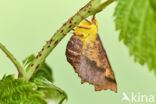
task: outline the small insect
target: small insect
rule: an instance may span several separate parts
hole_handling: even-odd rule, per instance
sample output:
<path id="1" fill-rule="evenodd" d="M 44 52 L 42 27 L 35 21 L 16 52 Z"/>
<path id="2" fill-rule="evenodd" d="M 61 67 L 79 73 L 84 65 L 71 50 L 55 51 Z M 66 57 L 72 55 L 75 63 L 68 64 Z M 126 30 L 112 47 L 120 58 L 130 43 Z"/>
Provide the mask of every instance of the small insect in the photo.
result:
<path id="1" fill-rule="evenodd" d="M 107 57 L 106 52 L 103 47 L 102 43 L 98 34 L 98 23 L 94 15 L 93 17 L 91 20 L 91 21 L 86 20 L 86 19 L 79 24 L 74 30 L 75 30 L 67 45 L 66 52 L 67 61 L 72 65 L 75 70 L 75 71 L 81 79 L 82 80 L 81 83 L 87 82 L 95 86 L 95 91 L 105 90 L 109 89 L 115 92 L 117 92 L 117 84 L 115 78 L 114 73 L 110 65 L 109 61 Z"/>

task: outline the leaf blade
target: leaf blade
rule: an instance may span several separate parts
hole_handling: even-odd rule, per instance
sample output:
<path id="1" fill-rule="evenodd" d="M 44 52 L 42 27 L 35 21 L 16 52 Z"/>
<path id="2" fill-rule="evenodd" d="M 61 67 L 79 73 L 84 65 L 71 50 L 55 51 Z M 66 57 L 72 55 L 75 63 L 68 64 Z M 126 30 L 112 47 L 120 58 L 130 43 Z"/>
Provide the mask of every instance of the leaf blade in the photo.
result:
<path id="1" fill-rule="evenodd" d="M 119 30 L 120 30 L 120 37 L 119 39 L 123 41 L 128 47 L 130 51 L 130 54 L 134 56 L 136 61 L 143 65 L 146 63 L 148 65 L 149 69 L 155 69 L 154 71 L 156 72 L 156 45 L 156 25 L 155 14 L 152 8 L 151 4 L 149 0 L 118 0 L 118 3 L 114 14 L 115 16 L 116 29 Z M 132 6 L 129 6 L 130 5 Z"/>
<path id="2" fill-rule="evenodd" d="M 64 100 L 68 100 L 68 96 L 67 96 L 66 92 L 61 89 L 53 84 L 53 83 L 47 80 L 46 78 L 42 77 L 36 77 L 38 78 L 34 78 L 33 81 L 38 86 L 39 90 L 43 92 L 48 100 L 49 99 L 56 101 L 58 104 L 62 104 Z"/>
<path id="3" fill-rule="evenodd" d="M 0 82 L 0 103 L 5 104 L 47 104 L 42 93 L 36 90 L 37 86 L 34 83 L 26 81 L 22 78 L 16 79 L 15 80 L 13 75 L 8 75 L 10 76 L 4 76 Z"/>
<path id="4" fill-rule="evenodd" d="M 54 82 L 53 74 L 52 69 L 46 62 L 43 62 L 38 69 L 34 74 L 31 79 L 42 76 L 43 77 L 44 77 L 48 80 L 52 82 Z M 26 57 L 23 61 L 23 65 L 24 67 L 28 67 L 30 64 L 35 58 L 35 57 L 32 53 L 30 56 Z"/>

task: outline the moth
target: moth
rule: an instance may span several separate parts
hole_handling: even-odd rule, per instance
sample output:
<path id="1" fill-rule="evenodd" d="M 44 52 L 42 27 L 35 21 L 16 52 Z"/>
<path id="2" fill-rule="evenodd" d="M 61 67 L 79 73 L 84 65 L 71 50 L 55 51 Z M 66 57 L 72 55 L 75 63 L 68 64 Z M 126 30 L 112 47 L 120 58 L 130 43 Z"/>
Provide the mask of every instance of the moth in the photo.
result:
<path id="1" fill-rule="evenodd" d="M 66 53 L 67 61 L 72 65 L 75 70 L 75 71 L 81 79 L 81 83 L 87 82 L 90 84 L 94 85 L 95 89 L 95 91 L 105 90 L 109 89 L 115 92 L 117 92 L 117 84 L 115 78 L 115 76 L 110 64 L 105 50 L 98 34 L 98 22 L 95 17 L 94 15 L 93 18 L 92 17 L 91 21 L 87 20 L 86 19 L 79 24 L 74 30 L 74 33 L 70 39 L 67 45 L 66 49 Z"/>

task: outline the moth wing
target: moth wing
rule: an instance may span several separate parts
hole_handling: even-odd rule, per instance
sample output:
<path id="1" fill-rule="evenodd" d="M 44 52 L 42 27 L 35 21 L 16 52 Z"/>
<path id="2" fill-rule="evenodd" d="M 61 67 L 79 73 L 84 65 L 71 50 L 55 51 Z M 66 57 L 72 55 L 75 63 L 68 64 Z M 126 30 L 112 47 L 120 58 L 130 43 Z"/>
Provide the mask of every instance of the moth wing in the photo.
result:
<path id="1" fill-rule="evenodd" d="M 66 52 L 67 59 L 70 64 L 74 67 L 76 74 L 77 72 L 82 81 L 82 83 L 87 82 L 94 85 L 96 91 L 110 89 L 116 92 L 117 92 L 117 86 L 113 71 L 112 70 L 110 65 L 105 51 L 103 47 L 100 39 L 98 35 L 97 36 L 96 40 L 86 44 L 85 48 L 84 46 L 84 42 L 77 36 L 73 35 L 67 45 Z"/>
<path id="2" fill-rule="evenodd" d="M 82 83 L 85 82 L 89 82 L 89 83 L 94 85 L 95 86 L 95 90 L 97 91 L 109 89 L 114 91 L 117 92 L 117 84 L 115 79 L 114 72 L 113 72 L 108 59 L 106 53 L 104 49 L 101 41 L 99 37 L 99 35 L 97 35 L 97 39 L 95 41 L 88 43 L 83 53 L 82 54 L 79 65 L 77 68 L 77 71 L 79 75 L 82 79 Z"/>
<path id="3" fill-rule="evenodd" d="M 76 73 L 78 68 L 78 67 L 80 63 L 80 61 L 83 45 L 83 41 L 81 39 L 80 40 L 78 36 L 73 35 L 70 39 L 67 45 L 66 52 L 67 61 L 74 67 L 75 71 Z"/>

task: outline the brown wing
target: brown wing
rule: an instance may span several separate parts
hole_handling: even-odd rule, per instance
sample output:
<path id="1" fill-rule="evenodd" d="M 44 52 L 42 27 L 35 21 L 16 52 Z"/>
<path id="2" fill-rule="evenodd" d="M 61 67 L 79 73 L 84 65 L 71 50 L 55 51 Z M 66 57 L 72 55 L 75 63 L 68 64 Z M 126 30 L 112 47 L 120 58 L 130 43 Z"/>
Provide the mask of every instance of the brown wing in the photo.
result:
<path id="1" fill-rule="evenodd" d="M 67 60 L 74 68 L 77 73 L 78 64 L 79 66 L 80 63 L 81 53 L 83 45 L 82 39 L 81 41 L 78 36 L 73 35 L 69 41 L 67 45 L 66 52 Z"/>
<path id="2" fill-rule="evenodd" d="M 72 36 L 72 37 L 69 42 L 67 46 L 67 52 L 66 50 L 67 59 L 71 64 L 74 68 L 75 70 L 81 78 L 82 79 L 82 83 L 87 82 L 94 85 L 96 91 L 110 89 L 116 92 L 117 92 L 117 86 L 113 71 L 112 70 L 110 65 L 105 51 L 100 40 L 99 36 L 97 34 L 97 38 L 96 41 L 95 41 L 88 43 L 85 49 L 86 50 L 82 50 L 83 46 L 83 42 L 80 38 L 76 36 Z"/>

